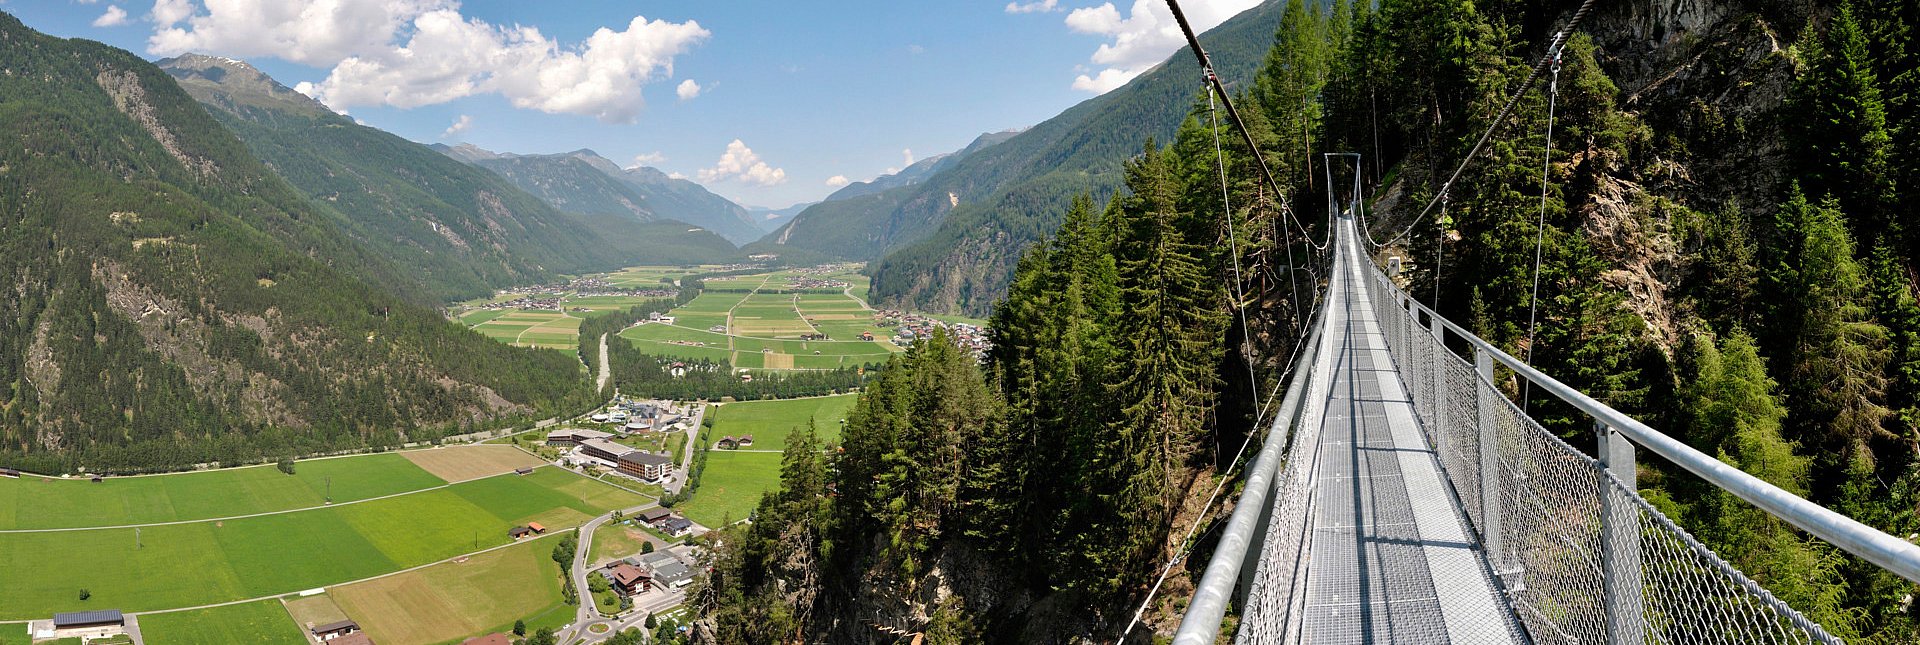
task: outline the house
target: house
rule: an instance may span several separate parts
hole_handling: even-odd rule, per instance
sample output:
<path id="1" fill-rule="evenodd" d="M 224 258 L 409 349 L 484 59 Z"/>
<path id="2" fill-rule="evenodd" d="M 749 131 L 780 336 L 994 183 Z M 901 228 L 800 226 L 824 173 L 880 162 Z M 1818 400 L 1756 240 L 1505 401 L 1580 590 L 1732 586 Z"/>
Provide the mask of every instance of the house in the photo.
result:
<path id="1" fill-rule="evenodd" d="M 739 447 L 748 447 L 753 445 L 753 438 L 749 435 L 742 435 L 736 439 L 736 445 Z"/>
<path id="2" fill-rule="evenodd" d="M 651 575 L 647 570 L 624 561 L 618 561 L 601 572 L 611 583 L 615 591 L 621 595 L 630 596 L 645 590 Z"/>
<path id="3" fill-rule="evenodd" d="M 617 462 L 623 456 L 636 451 L 638 449 L 614 443 L 603 438 L 593 438 L 579 442 L 579 449 L 582 454 L 609 462 Z"/>
<path id="4" fill-rule="evenodd" d="M 461 645 L 511 645 L 512 641 L 511 637 L 503 633 L 496 632 L 482 636 L 470 638 L 462 641 Z"/>
<path id="5" fill-rule="evenodd" d="M 739 447 L 738 440 L 732 436 L 724 436 L 716 443 L 716 447 L 720 449 L 736 449 Z"/>
<path id="6" fill-rule="evenodd" d="M 509 530 L 509 536 L 516 541 L 535 534 L 534 530 L 527 526 L 515 526 Z"/>
<path id="7" fill-rule="evenodd" d="M 691 521 L 685 518 L 676 516 L 668 518 L 656 524 L 657 528 L 672 537 L 680 537 L 685 535 L 691 531 L 693 524 Z"/>
<path id="8" fill-rule="evenodd" d="M 870 331 L 863 331 L 860 335 L 861 340 L 866 341 L 873 341 L 875 337 Z"/>
<path id="9" fill-rule="evenodd" d="M 327 642 L 327 645 L 374 645 L 374 642 L 363 630 L 335 638 Z"/>
<path id="10" fill-rule="evenodd" d="M 629 433 L 634 433 L 650 431 L 652 428 L 652 423 L 644 420 L 634 420 L 625 425 L 625 430 Z"/>
<path id="11" fill-rule="evenodd" d="M 361 631 L 360 627 L 354 620 L 343 620 L 309 627 L 310 633 L 318 640 L 324 642 L 330 642 L 345 636 Z"/>
<path id="12" fill-rule="evenodd" d="M 522 476 L 532 474 L 535 470 L 531 467 L 522 467 L 520 468 L 516 468 L 514 472 L 518 475 Z"/>
<path id="13" fill-rule="evenodd" d="M 640 521 L 674 537 L 678 537 L 690 531 L 693 523 L 683 517 L 673 514 L 670 510 L 663 508 L 656 508 L 643 512 L 639 517 Z"/>
<path id="14" fill-rule="evenodd" d="M 650 321 L 658 321 L 662 318 L 661 313 L 657 312 L 650 312 L 648 316 Z"/>
<path id="15" fill-rule="evenodd" d="M 56 613 L 52 620 L 52 635 L 56 638 L 77 638 L 82 639 L 101 638 L 125 633 L 125 619 L 121 611 L 113 609 L 80 612 Z"/>
<path id="16" fill-rule="evenodd" d="M 20 471 L 10 468 L 0 468 L 0 476 L 15 478 L 21 477 Z"/>
<path id="17" fill-rule="evenodd" d="M 693 571 L 678 557 L 667 551 L 657 551 L 652 553 L 641 555 L 626 560 L 647 568 L 652 572 L 652 584 L 662 589 L 682 587 L 690 583 L 694 577 Z"/>
<path id="18" fill-rule="evenodd" d="M 665 478 L 671 471 L 671 459 L 664 454 L 654 453 L 638 450 L 634 450 L 618 457 L 616 466 L 620 472 L 648 481 L 658 481 Z"/>
<path id="19" fill-rule="evenodd" d="M 529 522 L 526 527 L 530 529 L 536 534 L 544 533 L 547 529 L 544 526 L 537 522 Z"/>

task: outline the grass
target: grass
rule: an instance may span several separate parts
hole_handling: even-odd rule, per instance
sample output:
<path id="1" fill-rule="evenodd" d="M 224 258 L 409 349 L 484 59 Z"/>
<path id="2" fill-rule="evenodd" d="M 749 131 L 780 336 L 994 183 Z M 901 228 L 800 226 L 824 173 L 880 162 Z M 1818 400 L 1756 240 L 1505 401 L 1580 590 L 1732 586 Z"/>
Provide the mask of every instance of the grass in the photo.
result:
<path id="1" fill-rule="evenodd" d="M 345 614 L 357 621 L 374 641 L 386 645 L 424 645 L 452 641 L 497 631 L 509 631 L 515 620 L 548 614 L 561 603 L 560 569 L 549 556 L 558 540 L 546 537 L 472 557 L 463 562 L 449 562 L 385 578 L 332 588 L 329 593 Z M 537 628 L 530 619 L 529 629 Z"/>
<path id="2" fill-rule="evenodd" d="M 95 484 L 84 479 L 0 478 L 0 529 L 33 529 L 108 526 L 216 518 L 324 505 L 329 485 L 334 503 L 366 499 L 434 487 L 446 483 L 397 454 L 380 454 L 295 462 L 295 475 L 288 476 L 271 465 L 153 476 L 110 478 Z"/>
<path id="3" fill-rule="evenodd" d="M 265 600 L 248 603 L 188 611 L 146 615 L 138 619 L 144 641 L 158 644 L 187 643 L 214 645 L 304 645 L 307 641 L 301 629 L 277 600 Z"/>
<path id="4" fill-rule="evenodd" d="M 15 624 L 0 624 L 0 645 L 30 645 L 30 636 L 27 623 L 19 623 Z"/>
<path id="5" fill-rule="evenodd" d="M 641 554 L 644 544 L 648 542 L 649 532 L 624 524 L 606 525 L 595 531 L 589 554 L 591 561 L 596 562 Z"/>
<path id="6" fill-rule="evenodd" d="M 715 418 L 710 441 L 716 441 L 723 436 L 752 435 L 755 440 L 754 450 L 781 450 L 785 448 L 785 439 L 791 431 L 807 423 L 809 418 L 815 420 L 817 432 L 822 442 L 838 442 L 842 421 L 857 400 L 857 393 L 833 396 L 783 400 L 737 402 L 718 405 L 711 412 Z"/>
<path id="7" fill-rule="evenodd" d="M 140 611 L 198 605 L 286 593 L 374 576 L 509 542 L 505 530 L 533 519 L 559 530 L 611 509 L 635 506 L 645 501 L 641 496 L 546 466 L 527 476 L 500 476 L 394 498 L 253 518 L 124 529 L 0 534 L 0 581 L 5 581 L 7 602 L 0 606 L 0 619 L 36 618 L 55 612 L 108 607 Z M 80 559 L 113 563 L 113 574 L 77 580 L 70 564 Z M 76 594 L 84 584 L 93 598 L 81 602 Z"/>
<path id="8" fill-rule="evenodd" d="M 725 522 L 738 521 L 747 517 L 757 506 L 763 494 L 779 487 L 781 455 L 777 453 L 717 451 L 708 452 L 708 462 L 693 498 L 675 507 L 687 518 L 710 528 L 721 526 Z"/>

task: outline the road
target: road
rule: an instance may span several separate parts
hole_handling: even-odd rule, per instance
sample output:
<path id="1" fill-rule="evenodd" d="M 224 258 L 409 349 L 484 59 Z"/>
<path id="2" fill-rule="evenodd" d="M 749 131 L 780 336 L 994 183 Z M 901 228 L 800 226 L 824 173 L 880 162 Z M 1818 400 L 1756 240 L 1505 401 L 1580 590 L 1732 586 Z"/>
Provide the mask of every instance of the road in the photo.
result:
<path id="1" fill-rule="evenodd" d="M 579 604 L 573 624 L 556 633 L 556 642 L 566 645 L 577 643 L 599 643 L 629 627 L 641 626 L 648 614 L 680 604 L 685 594 L 678 590 L 645 605 L 637 605 L 623 618 L 612 618 L 601 614 L 589 592 L 588 579 L 592 569 L 591 550 L 593 532 L 611 520 L 612 512 L 595 518 L 578 528 L 578 541 L 572 569 L 573 583 L 578 594 Z M 611 629 L 603 634 L 593 634 L 589 628 L 597 624 L 607 625 Z M 629 515 L 655 506 L 650 504 L 621 511 Z"/>
<path id="2" fill-rule="evenodd" d="M 670 495 L 678 493 L 685 484 L 689 475 L 692 460 L 696 451 L 703 420 L 707 410 L 711 408 L 710 404 L 689 403 L 690 406 L 699 405 L 686 431 L 688 436 L 682 452 L 678 475 L 668 482 L 664 487 Z"/>
<path id="3" fill-rule="evenodd" d="M 599 341 L 599 363 L 600 369 L 597 378 L 597 392 L 605 392 L 610 381 L 611 376 L 610 372 L 608 338 L 608 334 L 603 333 Z"/>

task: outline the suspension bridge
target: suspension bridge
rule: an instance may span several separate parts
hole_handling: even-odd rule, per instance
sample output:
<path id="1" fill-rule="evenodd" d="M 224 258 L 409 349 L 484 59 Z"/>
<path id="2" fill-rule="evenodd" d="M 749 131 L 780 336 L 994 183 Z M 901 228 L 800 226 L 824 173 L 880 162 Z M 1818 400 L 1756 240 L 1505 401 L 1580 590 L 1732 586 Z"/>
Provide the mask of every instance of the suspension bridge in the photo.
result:
<path id="1" fill-rule="evenodd" d="M 1550 70 L 1556 95 L 1561 46 L 1595 4 L 1586 0 L 1554 36 L 1545 54 L 1460 165 L 1405 228 L 1381 243 L 1368 231 L 1356 154 L 1327 153 L 1328 223 L 1320 243 L 1283 201 L 1280 230 L 1328 256 L 1316 301 L 1288 369 L 1284 394 L 1257 441 L 1262 447 L 1243 473 L 1244 486 L 1173 640 L 1178 645 L 1230 642 L 1256 644 L 1412 643 L 1638 645 L 1657 643 L 1837 643 L 1842 642 L 1703 545 L 1638 494 L 1637 457 L 1643 449 L 1833 546 L 1911 581 L 1920 582 L 1920 547 L 1832 511 L 1734 468 L 1561 383 L 1434 312 L 1401 288 L 1397 257 L 1376 265 L 1375 256 L 1407 236 L 1435 208 L 1529 88 Z M 1528 414 L 1529 400 L 1557 399 L 1591 421 L 1596 442 L 1590 451 L 1568 444 Z M 1218 99 L 1249 145 L 1258 150 L 1176 0 L 1167 0 L 1205 74 L 1210 103 Z M 1343 204 L 1333 198 L 1331 167 L 1342 156 L 1355 160 L 1354 196 Z M 1260 155 L 1253 158 L 1275 194 L 1284 194 Z M 1542 167 L 1542 230 L 1548 174 Z M 1546 138 L 1551 159 L 1552 108 Z M 1523 392 L 1518 404 L 1506 392 Z"/>

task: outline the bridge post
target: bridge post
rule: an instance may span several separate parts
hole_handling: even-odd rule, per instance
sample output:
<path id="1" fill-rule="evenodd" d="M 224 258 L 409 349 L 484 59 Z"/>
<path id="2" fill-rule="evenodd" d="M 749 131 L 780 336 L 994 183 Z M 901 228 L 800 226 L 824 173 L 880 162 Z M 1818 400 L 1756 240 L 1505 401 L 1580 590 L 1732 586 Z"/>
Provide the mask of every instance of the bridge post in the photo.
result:
<path id="1" fill-rule="evenodd" d="M 1600 487 L 1602 516 L 1601 527 L 1601 557 L 1609 645 L 1639 645 L 1645 641 L 1642 558 L 1639 511 L 1629 497 L 1637 487 L 1637 468 L 1635 448 L 1625 436 L 1596 419 L 1595 430 L 1602 466 L 1630 490 L 1619 490 L 1602 479 Z"/>
<path id="2" fill-rule="evenodd" d="M 1478 443 L 1482 538 L 1485 551 L 1497 572 L 1503 570 L 1504 545 L 1502 485 L 1499 458 L 1498 430 L 1495 414 L 1500 397 L 1491 384 L 1494 377 L 1492 357 L 1483 349 L 1474 348 L 1474 365 L 1479 378 L 1475 384 L 1478 422 Z"/>

